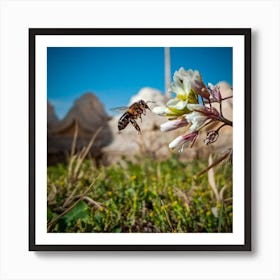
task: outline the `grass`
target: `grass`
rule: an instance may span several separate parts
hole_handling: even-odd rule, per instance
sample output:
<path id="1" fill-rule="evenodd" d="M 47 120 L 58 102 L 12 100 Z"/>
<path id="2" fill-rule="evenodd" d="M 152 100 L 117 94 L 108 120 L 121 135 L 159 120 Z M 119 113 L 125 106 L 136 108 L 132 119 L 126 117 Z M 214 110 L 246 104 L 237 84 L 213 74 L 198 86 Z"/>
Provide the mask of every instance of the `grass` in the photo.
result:
<path id="1" fill-rule="evenodd" d="M 48 181 L 47 185 L 48 201 L 48 232 L 165 232 L 232 232 L 232 167 L 230 163 L 225 162 L 197 177 L 193 176 L 207 167 L 209 163 L 205 160 L 196 160 L 189 163 L 183 163 L 179 161 L 176 155 L 165 161 L 156 161 L 148 157 L 144 158 L 138 158 L 135 163 L 124 159 L 118 164 L 107 166 L 95 167 L 92 161 L 83 159 L 79 160 L 82 156 L 74 155 L 68 165 L 59 164 L 55 166 L 48 167 Z"/>

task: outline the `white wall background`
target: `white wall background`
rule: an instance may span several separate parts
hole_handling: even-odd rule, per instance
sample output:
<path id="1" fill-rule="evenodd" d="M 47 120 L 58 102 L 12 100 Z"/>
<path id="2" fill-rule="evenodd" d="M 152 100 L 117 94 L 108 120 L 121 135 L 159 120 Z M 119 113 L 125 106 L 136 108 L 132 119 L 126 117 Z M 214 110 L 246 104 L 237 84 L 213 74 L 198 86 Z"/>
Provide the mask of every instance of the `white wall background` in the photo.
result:
<path id="1" fill-rule="evenodd" d="M 0 223 L 0 279 L 144 279 L 275 279 L 280 280 L 280 264 L 279 169 L 279 125 L 280 89 L 279 85 L 280 17 L 280 2 L 271 0 L 217 1 L 138 1 L 49 1 L 1 0 L 0 5 L 1 80 L 0 85 L 1 156 Z M 28 251 L 28 31 L 29 27 L 54 28 L 58 27 L 105 28 L 137 27 L 142 28 L 156 27 L 161 28 L 224 27 L 251 27 L 253 31 L 252 44 L 252 152 L 253 244 L 253 252 L 129 252 L 45 252 L 37 253 Z"/>

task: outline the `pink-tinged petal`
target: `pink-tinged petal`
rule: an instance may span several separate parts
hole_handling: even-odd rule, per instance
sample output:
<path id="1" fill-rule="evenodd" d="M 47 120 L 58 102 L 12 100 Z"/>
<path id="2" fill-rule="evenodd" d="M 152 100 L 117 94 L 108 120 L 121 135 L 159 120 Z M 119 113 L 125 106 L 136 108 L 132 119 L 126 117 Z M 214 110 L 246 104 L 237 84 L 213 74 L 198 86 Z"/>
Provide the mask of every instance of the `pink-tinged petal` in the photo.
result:
<path id="1" fill-rule="evenodd" d="M 184 145 L 189 145 L 193 143 L 196 139 L 198 135 L 198 131 L 193 131 L 195 132 L 187 133 L 189 134 L 179 136 L 172 141 L 169 145 L 169 149 L 170 148 L 172 149 L 177 147 L 180 148 Z"/>
<path id="2" fill-rule="evenodd" d="M 219 87 L 215 86 L 217 87 L 215 87 L 211 90 L 211 94 L 213 98 L 214 102 L 215 101 L 221 102 L 222 98 L 221 93 Z"/>
<path id="3" fill-rule="evenodd" d="M 172 149 L 176 147 L 181 146 L 185 143 L 184 137 L 182 136 L 178 136 L 178 137 L 174 139 L 170 144 L 169 142 L 169 148 Z"/>
<path id="4" fill-rule="evenodd" d="M 203 98 L 207 99 L 208 100 L 210 96 L 210 94 L 206 87 L 205 86 L 201 88 L 198 92 L 199 95 Z"/>
<path id="5" fill-rule="evenodd" d="M 198 112 L 205 115 L 206 116 L 210 119 L 218 120 L 220 116 L 220 114 L 217 109 L 216 109 L 213 107 L 209 108 L 203 105 L 199 104 L 188 104 L 187 107 L 190 111 L 193 111 Z"/>
<path id="6" fill-rule="evenodd" d="M 160 130 L 164 132 L 169 131 L 171 131 L 181 127 L 183 127 L 189 124 L 187 120 L 184 118 L 180 118 L 175 120 L 169 121 L 165 123 L 160 126 Z"/>

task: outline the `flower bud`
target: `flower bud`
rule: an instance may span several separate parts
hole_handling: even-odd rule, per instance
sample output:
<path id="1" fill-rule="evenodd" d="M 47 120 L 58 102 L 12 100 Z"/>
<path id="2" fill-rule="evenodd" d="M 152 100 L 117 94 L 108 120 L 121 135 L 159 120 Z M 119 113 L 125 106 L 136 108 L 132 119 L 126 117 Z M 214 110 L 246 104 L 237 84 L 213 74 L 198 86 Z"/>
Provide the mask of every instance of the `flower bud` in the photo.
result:
<path id="1" fill-rule="evenodd" d="M 193 143 L 196 139 L 198 135 L 198 131 L 195 131 L 185 135 L 182 135 L 176 138 L 169 144 L 169 148 L 171 148 L 172 149 L 177 147 L 182 148 L 183 145 L 189 145 Z"/>
<path id="2" fill-rule="evenodd" d="M 188 104 L 187 107 L 190 111 L 194 111 L 203 114 L 209 118 L 209 119 L 218 120 L 220 119 L 220 114 L 217 109 L 213 107 L 209 108 L 203 105 L 199 104 Z"/>
<path id="3" fill-rule="evenodd" d="M 220 91 L 220 87 L 216 85 L 217 86 L 212 85 L 214 84 L 208 83 L 208 88 L 210 92 L 211 98 L 212 96 L 211 100 L 214 101 L 221 102 L 222 98 L 221 92 Z"/>
<path id="4" fill-rule="evenodd" d="M 188 121 L 184 118 L 178 118 L 178 119 L 166 122 L 166 123 L 161 124 L 160 129 L 162 131 L 171 131 L 181 127 L 183 127 L 189 124 Z"/>
<path id="5" fill-rule="evenodd" d="M 205 86 L 202 88 L 201 89 L 198 93 L 202 98 L 209 99 L 210 95 L 210 94 Z"/>
<path id="6" fill-rule="evenodd" d="M 205 140 L 204 141 L 205 144 L 208 145 L 212 143 L 216 142 L 217 138 L 218 140 L 219 133 L 216 131 L 210 131 L 206 133 L 208 134 L 207 135 Z"/>

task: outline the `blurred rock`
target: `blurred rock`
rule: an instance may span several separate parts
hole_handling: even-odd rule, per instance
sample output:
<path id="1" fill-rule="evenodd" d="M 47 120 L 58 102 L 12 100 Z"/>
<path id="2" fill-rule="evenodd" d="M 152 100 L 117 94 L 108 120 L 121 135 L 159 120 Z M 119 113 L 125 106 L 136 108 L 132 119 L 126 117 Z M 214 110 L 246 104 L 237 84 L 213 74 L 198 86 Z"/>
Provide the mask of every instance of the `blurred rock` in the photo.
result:
<path id="1" fill-rule="evenodd" d="M 76 127 L 78 127 L 78 135 L 76 145 L 76 150 L 81 150 L 82 148 L 87 146 L 93 136 L 100 127 L 102 128 L 101 132 L 98 135 L 90 151 L 91 156 L 97 159 L 102 156 L 101 148 L 109 144 L 112 140 L 112 133 L 108 123 L 109 117 L 105 111 L 103 105 L 93 93 L 86 93 L 76 100 L 73 106 L 64 119 L 55 123 L 53 121 L 51 126 L 48 130 L 48 164 L 52 164 L 65 158 L 70 155 L 71 148 Z M 53 118 L 48 116 L 48 120 Z"/>
<path id="2" fill-rule="evenodd" d="M 58 118 L 54 110 L 54 108 L 48 101 L 47 103 L 47 125 L 48 129 L 50 129 L 55 126 L 58 122 Z"/>

